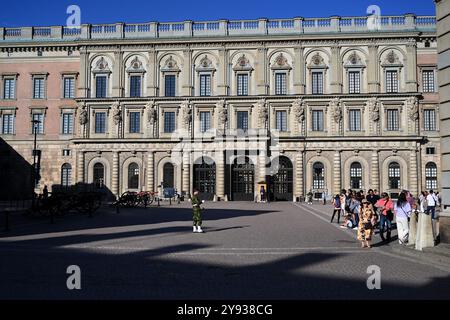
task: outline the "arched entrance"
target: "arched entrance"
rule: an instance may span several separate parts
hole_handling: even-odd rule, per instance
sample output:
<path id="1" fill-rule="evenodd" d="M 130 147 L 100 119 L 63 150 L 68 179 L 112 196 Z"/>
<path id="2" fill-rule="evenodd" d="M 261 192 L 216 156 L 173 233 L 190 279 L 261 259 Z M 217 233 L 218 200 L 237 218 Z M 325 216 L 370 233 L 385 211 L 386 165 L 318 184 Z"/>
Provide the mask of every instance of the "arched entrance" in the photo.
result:
<path id="1" fill-rule="evenodd" d="M 213 200 L 215 194 L 216 180 L 216 166 L 213 160 L 209 158 L 203 157 L 201 159 L 201 163 L 195 163 L 194 166 L 194 180 L 193 178 L 194 189 L 199 190 L 202 200 Z"/>
<path id="2" fill-rule="evenodd" d="M 166 163 L 163 168 L 163 187 L 166 188 L 174 188 L 174 165 L 171 163 Z"/>
<path id="3" fill-rule="evenodd" d="M 232 201 L 254 201 L 254 165 L 248 157 L 243 158 L 245 159 L 240 158 L 235 160 L 232 166 L 232 184 L 231 182 L 232 190 Z"/>
<path id="4" fill-rule="evenodd" d="M 278 163 L 275 164 L 273 170 L 273 174 L 271 177 L 270 185 L 269 189 L 270 195 L 272 201 L 293 201 L 293 166 L 291 161 L 285 156 L 278 157 Z"/>

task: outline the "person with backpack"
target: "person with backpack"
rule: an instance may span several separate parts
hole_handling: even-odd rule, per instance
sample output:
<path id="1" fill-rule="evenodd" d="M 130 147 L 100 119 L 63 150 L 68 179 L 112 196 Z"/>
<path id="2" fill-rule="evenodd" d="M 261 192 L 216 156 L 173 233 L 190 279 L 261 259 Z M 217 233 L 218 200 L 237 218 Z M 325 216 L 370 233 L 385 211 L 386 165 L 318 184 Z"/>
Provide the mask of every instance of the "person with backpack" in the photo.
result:
<path id="1" fill-rule="evenodd" d="M 337 213 L 337 222 L 339 225 L 340 221 L 341 211 L 342 211 L 341 204 L 341 199 L 339 194 L 336 194 L 333 200 L 333 214 L 330 223 L 333 223 L 334 218 Z"/>
<path id="2" fill-rule="evenodd" d="M 440 204 L 439 205 L 439 200 L 434 193 L 434 191 L 430 189 L 429 193 L 426 198 L 427 202 L 427 214 L 429 215 L 431 214 L 432 221 L 436 219 L 435 215 L 436 209 Z"/>
<path id="3" fill-rule="evenodd" d="M 407 199 L 407 192 L 401 192 L 395 206 L 395 210 L 398 234 L 398 240 L 401 245 L 405 245 L 408 243 L 409 231 L 409 223 L 408 219 L 410 218 L 412 210 L 411 206 Z"/>
<path id="4" fill-rule="evenodd" d="M 380 222 L 379 229 L 379 233 L 381 238 L 383 242 L 390 241 L 391 237 L 391 233 L 393 216 L 394 204 L 387 193 L 383 192 L 380 200 L 378 200 L 375 206 L 379 211 Z M 384 237 L 384 230 L 385 224 L 387 228 L 386 230 L 387 234 L 386 233 L 387 238 Z"/>

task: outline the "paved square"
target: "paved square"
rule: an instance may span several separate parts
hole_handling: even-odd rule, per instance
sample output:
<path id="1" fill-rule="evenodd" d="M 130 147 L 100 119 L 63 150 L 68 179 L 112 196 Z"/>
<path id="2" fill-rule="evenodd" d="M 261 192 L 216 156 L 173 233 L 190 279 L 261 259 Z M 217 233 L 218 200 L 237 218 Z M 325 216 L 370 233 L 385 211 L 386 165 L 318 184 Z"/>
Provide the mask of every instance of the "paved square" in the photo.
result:
<path id="1" fill-rule="evenodd" d="M 10 233 L 0 233 L 0 299 L 6 299 L 194 299 L 321 299 L 396 298 L 407 299 L 450 298 L 450 271 L 446 267 L 422 260 L 416 260 L 392 251 L 394 244 L 362 250 L 356 240 L 356 231 L 340 229 L 336 223 L 330 224 L 330 206 L 283 203 L 260 204 L 240 202 L 223 203 L 209 203 L 205 204 L 204 223 L 205 234 L 193 234 L 191 224 L 192 211 L 188 203 L 145 209 L 122 209 L 118 215 L 114 210 L 103 209 L 92 218 L 69 215 L 56 221 L 54 225 L 45 220 L 31 220 L 26 223 L 13 226 Z M 66 268 L 74 264 L 81 268 L 81 290 L 68 291 Z M 381 267 L 381 290 L 368 290 L 366 284 L 368 276 L 367 269 L 371 264 Z M 375 235 L 375 244 L 380 240 Z"/>

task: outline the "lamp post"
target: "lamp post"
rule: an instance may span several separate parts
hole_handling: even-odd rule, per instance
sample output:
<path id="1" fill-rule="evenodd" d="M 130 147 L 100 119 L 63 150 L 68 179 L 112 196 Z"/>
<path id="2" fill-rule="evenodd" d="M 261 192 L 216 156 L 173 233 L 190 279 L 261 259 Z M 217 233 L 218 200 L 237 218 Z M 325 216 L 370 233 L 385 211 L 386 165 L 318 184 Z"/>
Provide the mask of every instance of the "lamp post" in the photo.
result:
<path id="1" fill-rule="evenodd" d="M 34 209 L 35 205 L 35 190 L 37 182 L 37 172 L 36 163 L 37 149 L 36 151 L 37 145 L 37 128 L 41 121 L 36 119 L 31 120 L 32 124 L 32 125 L 34 137 L 33 159 L 33 168 L 32 183 L 33 187 L 32 192 L 33 190 L 32 197 L 32 206 Z"/>

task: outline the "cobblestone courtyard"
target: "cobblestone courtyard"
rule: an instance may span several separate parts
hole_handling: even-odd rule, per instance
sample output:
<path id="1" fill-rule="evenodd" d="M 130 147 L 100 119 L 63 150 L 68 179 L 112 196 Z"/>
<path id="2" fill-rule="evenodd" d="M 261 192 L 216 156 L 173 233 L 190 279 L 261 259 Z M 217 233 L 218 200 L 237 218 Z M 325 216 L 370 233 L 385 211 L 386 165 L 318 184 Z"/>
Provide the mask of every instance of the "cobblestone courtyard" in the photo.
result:
<path id="1" fill-rule="evenodd" d="M 32 299 L 328 299 L 389 298 L 408 299 L 450 298 L 450 268 L 424 259 L 415 259 L 392 249 L 399 245 L 393 242 L 387 246 L 377 246 L 380 237 L 375 237 L 375 248 L 362 250 L 356 240 L 356 231 L 341 229 L 336 223 L 330 224 L 330 207 L 319 205 L 308 206 L 303 204 L 283 203 L 260 204 L 239 202 L 206 203 L 204 217 L 205 234 L 192 234 L 191 211 L 188 203 L 144 209 L 121 209 L 119 214 L 110 209 L 103 209 L 92 217 L 70 215 L 59 219 L 52 225 L 46 220 L 13 220 L 12 231 L 0 234 L 0 299 Z M 81 290 L 68 291 L 66 268 L 74 264 L 81 268 Z M 381 270 L 381 290 L 368 290 L 366 284 L 368 276 L 367 267 L 377 265 Z"/>

